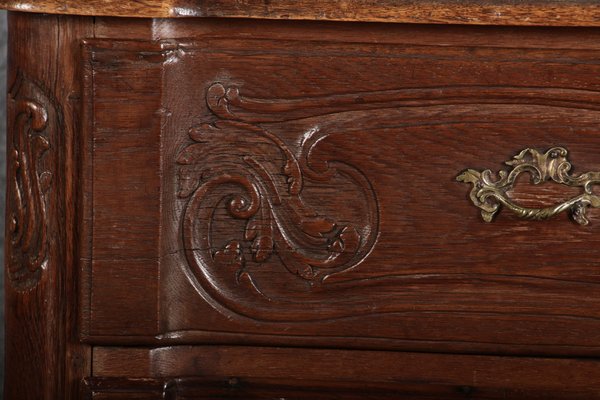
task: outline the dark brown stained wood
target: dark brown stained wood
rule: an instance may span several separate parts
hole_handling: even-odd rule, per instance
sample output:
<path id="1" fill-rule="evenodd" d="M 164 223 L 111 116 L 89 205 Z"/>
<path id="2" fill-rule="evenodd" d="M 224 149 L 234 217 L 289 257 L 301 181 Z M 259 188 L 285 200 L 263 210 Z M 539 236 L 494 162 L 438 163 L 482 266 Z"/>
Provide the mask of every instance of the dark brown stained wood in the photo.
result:
<path id="1" fill-rule="evenodd" d="M 178 4 L 181 13 L 202 8 L 202 18 L 149 18 L 85 17 L 11 13 L 7 220 L 7 399 L 395 399 L 600 399 L 599 209 L 588 210 L 589 226 L 577 225 L 563 212 L 547 221 L 523 221 L 505 208 L 488 224 L 469 198 L 470 186 L 455 180 L 464 169 L 509 170 L 504 163 L 528 147 L 543 152 L 558 145 L 567 148 L 573 175 L 600 170 L 600 28 L 580 27 L 597 18 L 595 2 L 519 2 L 498 14 L 507 3 L 427 3 L 377 2 L 357 4 L 230 1 Z M 525 173 L 507 195 L 520 205 L 534 208 L 559 203 L 582 193 L 582 188 L 548 183 L 533 186 Z M 462 26 L 453 24 L 469 7 L 470 23 L 508 23 L 581 25 L 577 27 Z M 119 2 L 119 9 L 151 10 L 159 2 Z M 454 25 L 369 23 L 371 17 L 393 21 L 449 22 Z M 553 155 L 538 160 L 551 170 Z M 251 18 L 203 18 L 213 15 L 246 16 Z M 91 1 L 85 7 L 117 4 Z M 305 22 L 259 19 L 313 19 Z M 60 13 L 75 12 L 76 2 Z M 165 0 L 162 10 L 175 7 Z"/>
<path id="2" fill-rule="evenodd" d="M 600 7 L 595 0 L 532 0 L 520 1 L 498 0 L 467 0 L 458 2 L 451 0 L 427 0 L 421 1 L 403 0 L 301 0 L 268 2 L 260 0 L 239 1 L 235 0 L 217 0 L 211 1 L 189 0 L 142 0 L 125 2 L 114 0 L 0 0 L 0 7 L 16 11 L 61 14 L 156 18 L 189 17 L 220 17 L 306 20 L 353 21 L 412 23 L 499 25 L 587 26 L 600 26 Z"/>
<path id="3" fill-rule="evenodd" d="M 95 40 L 86 47 L 87 86 L 87 105 L 95 111 L 88 116 L 88 144 L 100 139 L 103 147 L 87 148 L 90 159 L 109 160 L 116 154 L 133 154 L 114 161 L 122 174 L 93 165 L 93 194 L 85 207 L 132 224 L 130 233 L 108 222 L 86 220 L 87 230 L 104 254 L 91 273 L 91 312 L 85 312 L 85 339 L 91 343 L 230 343 L 558 355 L 600 355 L 597 245 L 598 209 L 589 210 L 590 226 L 577 226 L 563 214 L 545 222 L 521 221 L 504 209 L 493 223 L 485 223 L 468 197 L 470 188 L 454 179 L 466 168 L 500 170 L 505 162 L 528 146 L 543 152 L 554 146 L 565 146 L 577 173 L 600 170 L 597 126 L 600 91 L 597 41 L 576 41 L 598 36 L 596 30 L 448 28 L 443 46 L 434 44 L 440 33 L 432 28 L 390 28 L 390 39 L 379 41 L 384 32 L 362 26 L 355 32 L 318 25 L 289 28 L 273 22 L 261 33 L 248 22 L 215 34 L 217 25 L 195 28 L 185 21 L 153 26 L 155 38 L 198 32 L 194 40 L 133 41 Z M 511 194 L 517 203 L 532 206 L 554 205 L 580 192 L 550 184 L 533 186 L 521 178 Z M 137 148 L 160 143 L 161 157 L 141 166 Z M 149 140 L 126 141 L 129 136 L 101 128 L 104 123 L 125 127 Z M 132 204 L 122 195 L 123 180 L 140 176 Z M 157 257 L 159 274 L 137 251 Z M 127 72 L 136 68 L 137 74 L 129 84 Z M 124 280 L 125 270 L 138 271 Z M 122 98 L 128 108 L 115 104 Z"/>
<path id="4" fill-rule="evenodd" d="M 574 49 L 599 49 L 600 30 L 590 27 L 546 27 L 494 26 L 476 27 L 465 25 L 379 24 L 360 22 L 294 21 L 239 19 L 211 18 L 155 19 L 135 18 L 95 17 L 94 34 L 96 38 L 137 40 L 186 39 L 203 35 L 262 39 L 285 38 L 292 40 L 317 40 L 367 43 L 412 44 L 440 46 L 472 46 L 474 42 L 483 47 L 519 48 Z M 552 38 L 560 35 L 560 40 L 548 39 L 549 34 Z M 440 40 L 441 29 L 443 40 Z"/>
<path id="5" fill-rule="evenodd" d="M 165 388 L 169 386 L 164 380 L 150 379 L 135 379 L 120 378 L 110 379 L 94 378 L 88 377 L 82 383 L 82 387 L 81 398 L 87 400 L 163 400 L 166 391 Z"/>
<path id="6" fill-rule="evenodd" d="M 147 389 L 156 388 L 156 380 L 163 379 L 168 392 L 179 394 L 181 399 L 204 398 L 245 398 L 260 399 L 288 397 L 293 399 L 330 398 L 357 399 L 361 398 L 512 399 L 600 399 L 600 369 L 596 360 L 495 357 L 456 355 L 334 350 L 269 348 L 265 347 L 177 346 L 155 349 L 97 348 L 94 353 L 95 377 L 91 385 L 106 391 L 131 387 L 146 385 Z M 196 377 L 191 379 L 177 379 L 177 377 Z"/>
<path id="7" fill-rule="evenodd" d="M 86 223 L 82 234 L 91 238 L 91 243 L 84 245 L 83 262 L 90 265 L 92 274 L 84 280 L 92 285 L 83 291 L 83 296 L 90 305 L 90 330 L 98 332 L 121 331 L 125 334 L 145 334 L 157 330 L 157 286 L 161 231 L 160 219 L 161 195 L 158 179 L 161 175 L 160 154 L 161 99 L 160 90 L 162 57 L 147 60 L 142 57 L 132 62 L 104 58 L 100 53 L 87 60 L 90 66 L 108 64 L 86 71 L 86 119 L 88 123 L 82 142 L 86 149 L 93 149 L 91 157 L 83 160 L 84 191 L 91 199 L 82 205 Z M 115 285 L 128 288 L 124 293 L 104 290 Z M 105 304 L 111 304 L 120 311 L 106 313 Z"/>
<path id="8" fill-rule="evenodd" d="M 58 392 L 63 399 L 76 399 L 81 377 L 90 373 L 89 347 L 81 345 L 77 338 L 79 311 L 77 302 L 78 272 L 75 251 L 75 200 L 77 187 L 74 182 L 77 147 L 75 133 L 79 131 L 80 121 L 79 99 L 81 95 L 79 70 L 75 61 L 79 53 L 79 39 L 92 33 L 90 18 L 28 15 L 10 13 L 9 18 L 9 65 L 8 164 L 6 267 L 6 358 L 4 399 L 56 399 Z"/>
<path id="9" fill-rule="evenodd" d="M 586 400 L 598 398 L 596 392 L 587 388 L 580 390 L 572 390 L 568 387 L 563 387 L 558 391 L 489 388 L 484 386 L 476 386 L 423 382 L 409 382 L 397 381 L 390 383 L 377 380 L 367 381 L 371 376 L 362 376 L 354 381 L 338 380 L 327 380 L 327 370 L 322 375 L 314 378 L 312 374 L 302 379 L 279 378 L 229 377 L 142 379 L 128 378 L 92 378 L 87 380 L 87 393 L 93 399 L 115 400 L 120 399 L 175 399 L 179 400 L 220 399 L 313 399 L 374 400 L 378 399 L 439 400 L 462 399 L 537 399 L 554 400 L 575 399 Z"/>

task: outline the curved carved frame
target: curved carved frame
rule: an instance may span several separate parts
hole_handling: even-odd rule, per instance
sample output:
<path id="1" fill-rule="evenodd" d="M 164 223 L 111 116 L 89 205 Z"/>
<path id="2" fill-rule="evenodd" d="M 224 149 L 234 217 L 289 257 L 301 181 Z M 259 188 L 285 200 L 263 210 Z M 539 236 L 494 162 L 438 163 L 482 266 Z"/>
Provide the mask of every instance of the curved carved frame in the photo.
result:
<path id="1" fill-rule="evenodd" d="M 183 200 L 182 237 L 187 262 L 186 271 L 198 291 L 214 308 L 231 317 L 242 316 L 258 321 L 281 322 L 307 322 L 399 311 L 397 305 L 387 302 L 368 279 L 326 280 L 330 276 L 346 272 L 360 264 L 374 248 L 379 234 L 379 207 L 376 194 L 366 175 L 352 166 L 337 160 L 326 161 L 314 156 L 316 147 L 334 129 L 348 129 L 355 114 L 410 105 L 460 104 L 473 101 L 471 90 L 464 99 L 431 89 L 400 90 L 289 99 L 262 99 L 242 96 L 238 87 L 214 83 L 206 91 L 207 108 L 218 118 L 215 122 L 192 128 L 189 134 L 193 141 L 179 153 L 179 197 Z M 512 173 L 500 172 L 500 181 L 491 180 L 491 172 L 465 171 L 457 179 L 474 184 L 472 198 L 490 220 L 502 204 L 528 219 L 545 219 L 570 207 L 576 221 L 586 224 L 585 207 L 598 204 L 590 188 L 599 178 L 596 172 L 571 177 L 565 148 L 555 148 L 541 154 L 531 149 L 524 150 L 507 164 L 515 167 Z M 309 181 L 328 187 L 333 178 L 343 175 L 362 191 L 368 211 L 364 224 L 334 221 L 316 212 L 303 199 L 304 184 Z M 549 180 L 585 188 L 585 193 L 568 204 L 545 210 L 520 209 L 501 193 L 512 186 L 518 174 L 528 171 L 536 184 Z M 229 217 L 234 221 L 246 221 L 239 238 L 230 240 L 225 245 L 215 248 L 211 234 L 213 224 L 224 220 L 213 212 L 224 204 Z M 279 130 L 288 124 L 305 128 L 301 120 L 316 128 L 294 138 L 297 147 L 291 147 L 269 129 Z M 253 277 L 256 268 L 266 264 L 271 265 L 275 256 L 290 274 Z M 565 98 L 548 98 L 542 104 L 560 107 L 573 101 L 569 92 Z M 529 90 L 518 88 L 519 96 L 505 100 L 509 104 L 521 102 L 533 96 Z M 273 286 L 292 287 L 291 274 L 307 284 L 301 289 L 280 290 Z M 480 89 L 482 96 L 476 100 L 484 103 L 490 99 L 485 89 Z M 253 146 L 238 147 L 240 140 L 253 141 Z M 484 197 L 478 197 L 485 184 L 490 189 Z M 344 121 L 327 119 L 339 117 L 344 112 Z M 396 276 L 388 276 L 391 285 Z M 264 282 L 269 291 L 261 290 Z M 456 88 L 461 95 L 463 88 Z"/>
<path id="2" fill-rule="evenodd" d="M 178 155 L 179 197 L 185 202 L 182 217 L 182 240 L 191 280 L 205 300 L 226 315 L 254 318 L 268 310 L 269 320 L 288 320 L 291 311 L 295 318 L 304 321 L 319 319 L 318 308 L 323 296 L 312 293 L 325 284 L 327 277 L 355 268 L 371 253 L 379 234 L 379 206 L 373 187 L 364 173 L 343 161 L 332 159 L 325 161 L 313 156 L 318 144 L 330 134 L 317 128 L 305 133 L 299 146 L 290 146 L 280 137 L 266 128 L 262 122 L 280 122 L 282 117 L 267 106 L 259 122 L 252 120 L 259 113 L 251 112 L 242 116 L 234 114 L 229 108 L 231 96 L 239 90 L 216 83 L 207 88 L 207 107 L 218 119 L 213 122 L 191 128 L 189 134 L 193 142 L 185 147 Z M 321 214 L 305 201 L 306 184 L 327 188 L 335 204 L 335 189 L 340 183 L 354 187 L 353 192 L 360 197 L 355 205 L 341 204 L 337 207 L 360 207 L 360 221 L 338 221 Z M 225 245 L 216 244 L 213 233 L 218 225 L 231 235 L 241 228 L 238 238 L 225 239 Z M 263 279 L 270 280 L 269 286 L 275 284 L 284 295 L 262 291 Z M 232 222 L 224 226 L 224 215 L 217 210 L 224 210 Z M 331 302 L 345 302 L 344 297 Z M 268 279 L 264 271 L 271 271 Z M 344 315 L 347 310 L 339 308 Z"/>

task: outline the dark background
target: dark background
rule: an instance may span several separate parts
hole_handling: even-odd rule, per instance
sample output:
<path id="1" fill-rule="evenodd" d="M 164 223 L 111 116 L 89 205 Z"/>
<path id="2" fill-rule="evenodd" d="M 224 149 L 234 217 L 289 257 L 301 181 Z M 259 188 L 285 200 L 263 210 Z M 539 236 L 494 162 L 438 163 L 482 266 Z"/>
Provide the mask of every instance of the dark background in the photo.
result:
<path id="1" fill-rule="evenodd" d="M 6 164 L 5 160 L 6 148 L 6 95 L 6 53 L 7 35 L 6 12 L 0 10 L 0 323 L 1 327 L 0 332 L 0 398 L 3 397 L 1 388 L 3 387 L 4 375 L 4 296 L 3 283 L 4 257 L 3 253 L 4 233 L 5 184 L 6 182 Z"/>

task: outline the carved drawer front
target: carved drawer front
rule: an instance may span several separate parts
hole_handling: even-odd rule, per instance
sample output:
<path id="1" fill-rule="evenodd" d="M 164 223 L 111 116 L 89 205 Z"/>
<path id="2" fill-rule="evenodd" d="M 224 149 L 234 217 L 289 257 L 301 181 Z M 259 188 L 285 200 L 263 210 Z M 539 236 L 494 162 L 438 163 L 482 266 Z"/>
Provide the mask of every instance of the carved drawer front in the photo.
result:
<path id="1" fill-rule="evenodd" d="M 84 48 L 86 128 L 82 164 L 82 292 L 88 305 L 83 311 L 84 339 L 98 343 L 260 343 L 548 354 L 600 354 L 600 214 L 594 188 L 600 169 L 600 50 L 579 48 L 551 32 L 531 30 L 519 34 L 491 33 L 488 45 L 473 46 L 467 33 L 450 33 L 444 45 L 418 44 L 415 38 L 380 40 L 353 37 L 332 41 L 208 37 L 164 42 L 89 41 Z M 553 49 L 541 49 L 536 43 L 552 43 Z"/>

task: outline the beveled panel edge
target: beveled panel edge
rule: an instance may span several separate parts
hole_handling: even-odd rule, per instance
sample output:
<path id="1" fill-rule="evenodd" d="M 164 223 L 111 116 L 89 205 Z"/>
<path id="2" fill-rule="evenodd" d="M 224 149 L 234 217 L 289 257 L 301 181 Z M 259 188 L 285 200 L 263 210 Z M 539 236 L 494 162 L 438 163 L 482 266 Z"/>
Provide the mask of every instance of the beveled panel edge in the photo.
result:
<path id="1" fill-rule="evenodd" d="M 418 2 L 407 0 L 388 0 L 375 2 L 367 0 L 302 0 L 268 3 L 261 0 L 250 0 L 243 2 L 235 0 L 223 0 L 204 2 L 197 0 L 150 0 L 131 2 L 125 2 L 114 0 L 0 0 L 0 8 L 14 11 L 59 14 L 126 17 L 157 18 L 204 17 L 253 18 L 293 20 L 350 21 L 405 23 L 491 25 L 552 26 L 600 26 L 600 4 L 592 0 L 529 0 L 518 2 L 506 0 L 466 0 L 459 4 L 450 0 L 429 0 Z"/>

